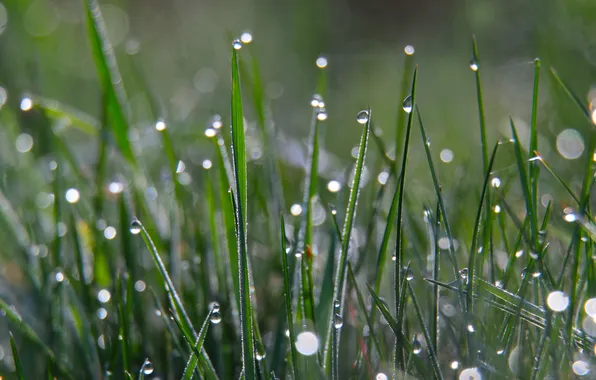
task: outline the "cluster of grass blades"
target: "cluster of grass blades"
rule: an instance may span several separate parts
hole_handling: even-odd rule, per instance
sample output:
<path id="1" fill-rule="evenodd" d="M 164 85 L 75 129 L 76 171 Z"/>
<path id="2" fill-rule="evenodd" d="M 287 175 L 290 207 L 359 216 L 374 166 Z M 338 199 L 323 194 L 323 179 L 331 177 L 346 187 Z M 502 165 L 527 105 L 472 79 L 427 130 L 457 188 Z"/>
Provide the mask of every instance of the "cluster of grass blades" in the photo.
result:
<path id="1" fill-rule="evenodd" d="M 0 305 L 11 350 L 3 348 L 0 372 L 8 378 L 123 379 L 241 379 L 454 378 L 467 379 L 592 377 L 595 371 L 596 315 L 595 225 L 591 210 L 596 132 L 590 127 L 593 114 L 553 68 L 552 84 L 586 116 L 587 147 L 580 185 L 568 184 L 539 153 L 538 98 L 542 62 L 536 59 L 528 146 L 523 145 L 513 118 L 510 123 L 511 136 L 490 142 L 482 96 L 481 67 L 475 39 L 470 67 L 476 78 L 482 170 L 473 188 L 462 194 L 452 194 L 441 183 L 416 90 L 419 73 L 411 47 L 406 51 L 395 133 L 397 158 L 389 156 L 369 108 L 357 112 L 354 127 L 361 126 L 359 146 L 345 176 L 346 189 L 336 180 L 326 193 L 320 183 L 321 130 L 329 117 L 325 106 L 326 72 L 323 68 L 311 104 L 313 108 L 301 191 L 302 199 L 287 215 L 284 190 L 297 183 L 284 181 L 284 163 L 276 156 L 276 137 L 264 97 L 257 58 L 247 41 L 233 40 L 231 51 L 231 91 L 230 130 L 218 115 L 200 135 L 213 155 L 198 169 L 184 163 L 166 121 L 160 118 L 157 104 L 151 105 L 164 152 L 165 184 L 155 185 L 137 155 L 139 148 L 131 142 L 126 94 L 97 0 L 87 0 L 86 11 L 89 38 L 102 90 L 102 112 L 99 120 L 44 97 L 24 97 L 19 108 L 0 107 L 0 123 L 6 127 L 4 137 L 17 138 L 23 123 L 36 123 L 47 130 L 47 147 L 2 164 L 7 171 L 0 187 L 1 258 L 10 291 L 3 291 Z M 424 207 L 416 209 L 417 191 L 409 186 L 408 158 L 412 150 L 423 151 L 434 196 L 422 200 Z M 96 142 L 99 154 L 92 169 L 80 164 L 56 122 L 65 122 Z M 244 107 L 251 103 L 265 154 L 262 166 L 249 160 Z M 11 180 L 39 189 L 30 199 L 11 192 Z M 384 170 L 383 182 L 364 180 L 375 169 Z M 559 197 L 544 204 L 544 183 Z M 509 162 L 506 177 L 497 177 L 499 160 Z M 196 182 L 188 182 L 191 169 Z M 361 199 L 374 199 L 373 207 Z"/>

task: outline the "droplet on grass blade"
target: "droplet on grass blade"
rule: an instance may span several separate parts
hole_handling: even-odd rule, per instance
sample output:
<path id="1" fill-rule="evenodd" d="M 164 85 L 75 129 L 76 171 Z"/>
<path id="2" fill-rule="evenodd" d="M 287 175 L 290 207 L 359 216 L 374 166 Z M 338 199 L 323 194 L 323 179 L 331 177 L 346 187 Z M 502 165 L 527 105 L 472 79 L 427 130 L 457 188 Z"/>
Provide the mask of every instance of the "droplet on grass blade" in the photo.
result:
<path id="1" fill-rule="evenodd" d="M 33 106 L 33 101 L 28 97 L 23 97 L 20 104 L 20 109 L 25 112 L 31 110 Z"/>
<path id="2" fill-rule="evenodd" d="M 246 31 L 242 33 L 240 39 L 242 43 L 247 44 L 251 43 L 253 39 L 253 37 L 251 33 L 247 31 Z"/>
<path id="3" fill-rule="evenodd" d="M 336 329 L 340 329 L 343 325 L 343 319 L 341 315 L 336 313 L 334 316 L 334 326 Z"/>
<path id="4" fill-rule="evenodd" d="M 141 224 L 139 220 L 135 218 L 131 223 L 130 230 L 131 233 L 135 235 L 140 233 L 141 231 Z"/>
<path id="5" fill-rule="evenodd" d="M 211 305 L 211 312 L 210 319 L 211 323 L 215 324 L 219 324 L 221 322 L 222 318 L 220 311 L 220 307 L 218 303 L 214 301 Z"/>
<path id="6" fill-rule="evenodd" d="M 322 69 L 327 67 L 328 61 L 326 57 L 321 57 L 323 56 L 319 57 L 318 57 L 316 61 L 316 65 L 317 67 Z"/>
<path id="7" fill-rule="evenodd" d="M 479 67 L 476 61 L 475 60 L 471 60 L 469 63 L 469 66 L 471 70 L 475 72 L 477 71 Z"/>
<path id="8" fill-rule="evenodd" d="M 155 123 L 155 129 L 158 131 L 164 131 L 167 127 L 165 122 L 162 118 Z"/>
<path id="9" fill-rule="evenodd" d="M 404 53 L 409 56 L 413 55 L 415 52 L 415 48 L 411 45 L 406 45 L 404 49 Z"/>
<path id="10" fill-rule="evenodd" d="M 417 338 L 416 336 L 415 336 L 412 342 L 412 353 L 416 355 L 420 354 L 422 350 L 422 346 L 420 342 Z"/>
<path id="11" fill-rule="evenodd" d="M 143 374 L 148 375 L 152 374 L 154 371 L 154 366 L 152 362 L 147 359 L 144 363 L 143 366 Z"/>
<path id="12" fill-rule="evenodd" d="M 412 109 L 412 100 L 411 95 L 408 95 L 404 100 L 402 104 L 402 109 L 407 113 L 411 113 Z"/>
<path id="13" fill-rule="evenodd" d="M 233 48 L 236 50 L 240 50 L 242 47 L 242 41 L 239 39 L 235 39 L 232 43 Z"/>
<path id="14" fill-rule="evenodd" d="M 313 108 L 322 107 L 324 107 L 324 102 L 322 96 L 318 94 L 314 94 L 312 98 L 310 103 Z"/>
<path id="15" fill-rule="evenodd" d="M 327 119 L 328 117 L 328 115 L 325 108 L 319 108 L 317 115 L 317 119 L 320 121 L 323 121 Z"/>
<path id="16" fill-rule="evenodd" d="M 370 115 L 368 110 L 361 110 L 357 115 L 357 122 L 360 124 L 366 124 L 369 120 Z"/>
<path id="17" fill-rule="evenodd" d="M 548 295 L 547 300 L 547 304 L 550 309 L 556 312 L 560 312 L 565 310 L 569 304 L 569 297 L 565 295 L 562 291 L 553 291 Z"/>

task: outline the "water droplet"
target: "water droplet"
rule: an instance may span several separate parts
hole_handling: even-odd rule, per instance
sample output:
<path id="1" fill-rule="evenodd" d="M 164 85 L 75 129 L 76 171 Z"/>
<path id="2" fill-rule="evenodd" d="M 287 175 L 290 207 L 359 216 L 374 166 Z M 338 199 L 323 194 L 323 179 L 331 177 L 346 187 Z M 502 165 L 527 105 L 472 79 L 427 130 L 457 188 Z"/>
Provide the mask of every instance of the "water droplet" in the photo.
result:
<path id="1" fill-rule="evenodd" d="M 67 190 L 65 194 L 65 197 L 68 202 L 73 204 L 78 202 L 80 198 L 80 194 L 78 190 L 75 188 L 71 188 Z"/>
<path id="2" fill-rule="evenodd" d="M 341 183 L 335 180 L 332 180 L 328 182 L 327 187 L 328 191 L 333 193 L 337 192 L 341 190 Z"/>
<path id="3" fill-rule="evenodd" d="M 412 344 L 412 353 L 416 355 L 420 354 L 422 350 L 422 346 L 419 340 L 415 337 L 414 338 Z"/>
<path id="4" fill-rule="evenodd" d="M 152 362 L 148 360 L 146 360 L 143 365 L 143 372 L 145 375 L 149 375 L 153 373 L 154 371 L 154 366 Z"/>
<path id="5" fill-rule="evenodd" d="M 334 326 L 336 329 L 340 329 L 343 325 L 343 319 L 340 314 L 335 314 L 334 317 Z"/>
<path id="6" fill-rule="evenodd" d="M 303 210 L 301 205 L 296 203 L 297 204 L 293 204 L 290 209 L 290 213 L 294 216 L 297 216 L 301 214 Z"/>
<path id="7" fill-rule="evenodd" d="M 295 252 L 295 256 L 297 260 L 298 259 L 302 258 L 303 255 L 303 251 L 299 249 L 298 248 Z"/>
<path id="8" fill-rule="evenodd" d="M 20 106 L 21 110 L 26 112 L 27 111 L 31 110 L 33 106 L 33 101 L 28 97 L 23 97 L 21 101 Z"/>
<path id="9" fill-rule="evenodd" d="M 142 228 L 141 228 L 142 226 L 139 220 L 135 218 L 131 223 L 130 230 L 131 233 L 135 235 L 140 233 Z"/>
<path id="10" fill-rule="evenodd" d="M 111 297 L 111 294 L 107 289 L 103 289 L 99 291 L 97 296 L 98 300 L 102 303 L 106 303 L 110 301 Z"/>
<path id="11" fill-rule="evenodd" d="M 491 181 L 491 186 L 495 188 L 499 188 L 501 185 L 501 181 L 498 177 L 494 177 Z"/>
<path id="12" fill-rule="evenodd" d="M 357 115 L 357 122 L 361 124 L 366 124 L 369 120 L 369 111 L 367 110 L 361 110 Z"/>
<path id="13" fill-rule="evenodd" d="M 547 304 L 550 309 L 556 312 L 560 312 L 564 310 L 568 307 L 569 303 L 569 298 L 561 291 L 553 291 L 548 295 L 547 300 Z"/>
<path id="14" fill-rule="evenodd" d="M 404 52 L 405 54 L 410 56 L 414 54 L 415 52 L 415 50 L 413 46 L 411 45 L 407 45 L 406 47 L 405 45 Z"/>
<path id="15" fill-rule="evenodd" d="M 468 269 L 466 268 L 464 268 L 460 270 L 459 273 L 462 279 L 467 280 L 468 278 Z"/>
<path id="16" fill-rule="evenodd" d="M 210 319 L 211 323 L 215 324 L 219 324 L 221 322 L 222 318 L 220 311 L 220 307 L 218 303 L 217 302 L 213 302 L 211 306 L 211 312 Z"/>
<path id="17" fill-rule="evenodd" d="M 576 214 L 570 213 L 565 215 L 564 218 L 566 222 L 573 222 L 577 220 L 577 218 Z"/>
<path id="18" fill-rule="evenodd" d="M 242 33 L 240 39 L 242 43 L 247 44 L 251 43 L 253 39 L 253 37 L 251 33 L 247 31 L 246 31 Z"/>
<path id="19" fill-rule="evenodd" d="M 310 356 L 314 354 L 318 351 L 319 345 L 319 340 L 315 333 L 310 331 L 306 331 L 299 333 L 296 337 L 295 347 L 299 353 L 306 356 Z"/>
<path id="20" fill-rule="evenodd" d="M 63 273 L 59 271 L 57 273 L 56 271 L 55 278 L 56 282 L 62 283 L 65 279 L 65 277 Z"/>
<path id="21" fill-rule="evenodd" d="M 471 333 L 475 332 L 475 327 L 471 324 L 470 323 L 467 327 L 467 330 Z"/>
<path id="22" fill-rule="evenodd" d="M 318 68 L 323 68 L 327 67 L 328 62 L 327 58 L 323 57 L 318 57 L 316 61 L 316 64 Z"/>
<path id="23" fill-rule="evenodd" d="M 459 380 L 481 380 L 482 378 L 481 374 L 478 369 L 479 368 L 473 367 L 465 369 L 460 373 Z"/>
<path id="24" fill-rule="evenodd" d="M 263 360 L 266 356 L 266 352 L 262 348 L 256 352 L 256 359 L 259 361 Z"/>
<path id="25" fill-rule="evenodd" d="M 494 208 L 494 212 L 496 213 L 500 213 L 501 211 L 501 207 L 499 205 L 495 205 Z"/>
<path id="26" fill-rule="evenodd" d="M 402 106 L 403 110 L 407 113 L 411 113 L 412 109 L 412 100 L 411 95 L 408 95 L 404 100 Z"/>
<path id="27" fill-rule="evenodd" d="M 476 61 L 472 59 L 469 64 L 470 69 L 475 72 L 479 69 L 478 65 Z"/>
<path id="28" fill-rule="evenodd" d="M 240 50 L 242 47 L 242 41 L 238 39 L 235 39 L 232 44 L 234 49 L 236 50 Z"/>
<path id="29" fill-rule="evenodd" d="M 209 138 L 216 136 L 217 132 L 216 133 L 216 129 L 212 128 L 208 128 L 204 131 L 204 135 Z"/>
<path id="30" fill-rule="evenodd" d="M 337 300 L 335 300 L 334 303 L 334 308 L 336 311 L 337 313 L 337 311 L 341 306 L 340 302 Z"/>
<path id="31" fill-rule="evenodd" d="M 327 119 L 328 117 L 328 115 L 325 108 L 319 108 L 317 115 L 317 119 L 320 121 L 323 121 Z"/>
<path id="32" fill-rule="evenodd" d="M 221 116 L 217 114 L 216 114 L 211 118 L 211 122 L 210 123 L 212 128 L 216 129 L 220 129 L 223 125 Z"/>
<path id="33" fill-rule="evenodd" d="M 337 213 L 337 209 L 334 205 L 330 204 L 328 206 L 330 211 L 332 215 L 336 215 Z"/>
<path id="34" fill-rule="evenodd" d="M 311 100 L 311 103 L 310 103 L 313 108 L 324 107 L 324 102 L 322 96 L 318 94 L 314 94 Z"/>
<path id="35" fill-rule="evenodd" d="M 155 129 L 158 131 L 164 131 L 167 127 L 167 126 L 164 120 L 162 118 L 155 123 Z"/>
<path id="36" fill-rule="evenodd" d="M 459 367 L 459 362 L 457 361 L 452 361 L 450 364 L 450 368 L 454 370 L 457 370 Z"/>
<path id="37" fill-rule="evenodd" d="M 377 180 L 380 183 L 378 184 L 384 185 L 386 184 L 389 178 L 389 173 L 385 171 L 383 171 L 378 175 Z"/>
<path id="38" fill-rule="evenodd" d="M 414 273 L 412 269 L 406 267 L 405 270 L 405 276 L 407 281 L 410 281 L 414 279 Z"/>

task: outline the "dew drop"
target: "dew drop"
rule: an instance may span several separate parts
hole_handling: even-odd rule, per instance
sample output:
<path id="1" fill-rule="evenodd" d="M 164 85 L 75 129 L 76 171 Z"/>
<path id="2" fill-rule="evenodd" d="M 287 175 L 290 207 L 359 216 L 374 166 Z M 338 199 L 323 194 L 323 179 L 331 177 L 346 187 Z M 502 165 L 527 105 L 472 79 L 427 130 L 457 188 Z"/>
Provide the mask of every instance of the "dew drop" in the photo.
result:
<path id="1" fill-rule="evenodd" d="M 494 188 L 499 188 L 501 185 L 501 181 L 498 177 L 494 177 L 491 181 L 491 186 Z"/>
<path id="2" fill-rule="evenodd" d="M 357 115 L 357 122 L 361 124 L 366 124 L 369 120 L 370 115 L 368 110 L 361 110 Z"/>
<path id="3" fill-rule="evenodd" d="M 261 347 L 256 353 L 256 359 L 259 361 L 263 360 L 266 356 L 266 352 Z"/>
<path id="4" fill-rule="evenodd" d="M 139 220 L 135 218 L 132 222 L 130 228 L 130 232 L 135 235 L 140 233 L 141 231 L 141 224 Z"/>
<path id="5" fill-rule="evenodd" d="M 422 350 L 422 346 L 419 340 L 415 337 L 412 343 L 412 353 L 416 355 L 420 354 Z"/>
<path id="6" fill-rule="evenodd" d="M 302 258 L 303 255 L 303 251 L 299 249 L 298 248 L 295 252 L 295 256 L 297 260 L 298 259 Z"/>
<path id="7" fill-rule="evenodd" d="M 477 71 L 479 67 L 478 66 L 477 62 L 475 60 L 471 60 L 469 64 L 470 69 L 475 72 Z"/>
<path id="8" fill-rule="evenodd" d="M 332 193 L 335 193 L 341 190 L 341 183 L 335 180 L 332 180 L 328 182 L 327 187 L 328 191 Z"/>
<path id="9" fill-rule="evenodd" d="M 412 109 L 412 102 L 411 95 L 408 95 L 404 100 L 402 106 L 403 110 L 407 113 L 411 113 Z"/>
<path id="10" fill-rule="evenodd" d="M 295 347 L 299 353 L 306 356 L 310 356 L 314 354 L 318 351 L 319 345 L 319 340 L 316 334 L 310 331 L 305 331 L 298 334 L 296 338 Z"/>
<path id="11" fill-rule="evenodd" d="M 329 203 L 329 207 L 328 205 L 330 211 L 332 215 L 336 215 L 337 213 L 337 209 L 334 205 L 330 204 Z"/>
<path id="12" fill-rule="evenodd" d="M 242 47 L 242 41 L 238 39 L 235 39 L 232 44 L 234 49 L 236 50 L 240 50 Z"/>
<path id="13" fill-rule="evenodd" d="M 405 276 L 407 281 L 410 281 L 414 279 L 414 273 L 412 269 L 410 268 L 404 268 L 405 270 Z"/>
<path id="14" fill-rule="evenodd" d="M 343 319 L 341 316 L 341 315 L 336 313 L 334 316 L 334 326 L 336 329 L 340 329 L 343 325 Z"/>
<path id="15" fill-rule="evenodd" d="M 317 115 L 317 119 L 320 121 L 323 121 L 327 119 L 328 117 L 328 115 L 325 108 L 319 108 Z"/>
<path id="16" fill-rule="evenodd" d="M 324 102 L 322 96 L 318 94 L 314 94 L 312 98 L 310 103 L 313 108 L 322 107 L 324 106 Z"/>
<path id="17" fill-rule="evenodd" d="M 240 38 L 240 39 L 242 43 L 248 44 L 252 42 L 253 38 L 252 34 L 249 32 L 247 31 L 243 33 L 242 34 Z"/>
<path id="18" fill-rule="evenodd" d="M 219 324 L 221 322 L 222 318 L 220 311 L 220 307 L 218 303 L 217 302 L 213 302 L 211 308 L 211 314 L 210 319 L 211 323 L 215 324 Z"/>
<path id="19" fill-rule="evenodd" d="M 460 270 L 459 273 L 462 279 L 467 280 L 468 278 L 468 269 L 466 268 L 464 268 Z"/>
<path id="20" fill-rule="evenodd" d="M 143 365 L 143 372 L 145 375 L 149 375 L 153 373 L 154 371 L 154 366 L 152 362 L 148 360 L 146 360 Z"/>
<path id="21" fill-rule="evenodd" d="M 569 297 L 565 295 L 562 291 L 553 291 L 548 295 L 547 300 L 547 304 L 550 309 L 556 312 L 560 312 L 564 310 L 568 307 L 569 303 Z"/>

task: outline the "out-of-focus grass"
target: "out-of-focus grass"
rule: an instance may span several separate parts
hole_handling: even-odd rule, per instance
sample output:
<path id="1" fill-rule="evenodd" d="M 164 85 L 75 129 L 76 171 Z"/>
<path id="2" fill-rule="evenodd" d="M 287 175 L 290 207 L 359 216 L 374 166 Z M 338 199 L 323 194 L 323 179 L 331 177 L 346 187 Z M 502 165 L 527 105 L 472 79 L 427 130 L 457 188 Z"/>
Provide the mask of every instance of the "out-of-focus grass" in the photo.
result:
<path id="1" fill-rule="evenodd" d="M 0 184 L 0 260 L 3 270 L 0 292 L 2 376 L 21 378 L 267 378 L 440 378 L 564 378 L 594 375 L 596 323 L 595 223 L 591 212 L 596 133 L 593 129 L 593 95 L 588 96 L 589 105 L 557 71 L 541 72 L 541 60 L 534 60 L 534 81 L 528 103 L 529 122 L 512 117 L 505 132 L 494 127 L 485 115 L 486 68 L 477 56 L 483 40 L 474 40 L 470 76 L 475 75 L 479 122 L 466 126 L 481 138 L 474 146 L 437 150 L 426 115 L 435 120 L 437 111 L 417 88 L 425 73 L 412 49 L 406 49 L 405 63 L 394 84 L 398 98 L 386 100 L 398 120 L 382 134 L 371 108 L 330 109 L 326 98 L 332 65 L 320 61 L 312 100 L 293 105 L 312 113 L 310 138 L 302 145 L 277 127 L 286 117 L 273 113 L 264 89 L 258 49 L 267 49 L 244 34 L 230 45 L 231 102 L 218 113 L 191 116 L 193 127 L 179 133 L 179 121 L 169 119 L 158 95 L 145 86 L 141 91 L 151 104 L 142 118 L 153 122 L 136 125 L 124 90 L 130 77 L 120 77 L 122 61 L 117 63 L 97 0 L 85 1 L 87 36 L 102 90 L 81 89 L 81 95 L 101 99 L 98 118 L 48 98 L 42 91 L 33 95 L 8 94 L 9 103 L 0 102 L 2 180 Z M 544 87 L 550 89 L 563 118 L 585 117 L 577 132 L 561 133 L 553 146 L 539 102 Z M 328 126 L 335 115 L 352 115 L 341 141 Z M 351 150 L 352 159 L 339 160 L 330 151 Z M 562 172 L 563 158 L 579 163 Z M 336 144 L 358 134 L 362 137 L 346 146 Z M 72 135 L 83 142 L 73 145 Z"/>

